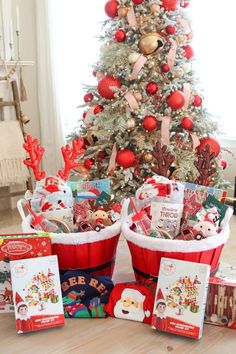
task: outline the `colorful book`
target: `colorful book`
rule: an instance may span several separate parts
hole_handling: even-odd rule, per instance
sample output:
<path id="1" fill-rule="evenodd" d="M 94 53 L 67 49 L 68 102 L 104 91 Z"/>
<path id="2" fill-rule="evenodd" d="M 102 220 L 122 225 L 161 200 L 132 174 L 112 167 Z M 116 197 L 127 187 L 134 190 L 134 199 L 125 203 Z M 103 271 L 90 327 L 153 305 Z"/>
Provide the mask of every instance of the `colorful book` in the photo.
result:
<path id="1" fill-rule="evenodd" d="M 12 282 L 13 296 L 15 311 L 16 325 L 17 333 L 23 333 L 56 327 L 64 325 L 64 316 L 60 282 L 57 256 L 52 256 L 12 261 L 10 264 Z"/>
<path id="2" fill-rule="evenodd" d="M 69 187 L 70 185 L 71 191 L 72 189 L 73 196 L 77 201 L 85 199 L 95 199 L 95 200 L 99 197 L 102 192 L 104 192 L 110 195 L 110 180 L 111 179 L 108 178 L 104 179 L 89 181 L 85 181 L 79 180 L 81 181 L 68 181 L 67 183 Z"/>
<path id="3" fill-rule="evenodd" d="M 208 284 L 210 272 L 210 266 L 208 265 L 166 258 L 162 258 L 159 272 L 158 283 L 151 325 L 155 329 L 166 332 L 197 339 L 201 338 L 203 325 L 206 300 Z"/>
<path id="4" fill-rule="evenodd" d="M 10 261 L 37 257 L 48 256 L 52 254 L 50 237 L 46 232 L 41 234 L 8 234 L 0 235 L 0 313 L 14 312 L 14 308 L 11 282 L 10 269 Z"/>

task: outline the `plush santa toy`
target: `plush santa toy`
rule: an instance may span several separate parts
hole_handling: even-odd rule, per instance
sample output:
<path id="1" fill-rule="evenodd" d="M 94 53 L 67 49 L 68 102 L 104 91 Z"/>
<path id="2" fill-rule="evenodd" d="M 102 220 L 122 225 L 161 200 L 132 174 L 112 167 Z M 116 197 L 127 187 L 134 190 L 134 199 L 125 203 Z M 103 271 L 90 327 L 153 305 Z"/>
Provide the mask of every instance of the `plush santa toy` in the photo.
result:
<path id="1" fill-rule="evenodd" d="M 15 306 L 17 314 L 16 317 L 16 323 L 17 333 L 22 333 L 32 331 L 33 329 L 32 323 L 29 315 L 28 314 L 28 307 L 21 297 L 18 292 L 16 292 L 15 297 Z"/>
<path id="2" fill-rule="evenodd" d="M 122 284 L 116 284 L 111 294 L 109 299 L 109 303 L 105 306 L 105 310 L 110 316 L 118 318 L 148 323 L 150 324 L 151 320 L 151 315 L 153 308 L 154 296 L 149 289 L 142 285 L 134 284 Z"/>
<path id="3" fill-rule="evenodd" d="M 159 330 L 164 331 L 166 330 L 167 322 L 165 311 L 166 309 L 166 302 L 162 291 L 160 287 L 158 290 L 155 306 L 155 309 L 154 314 L 152 318 L 152 326 Z"/>

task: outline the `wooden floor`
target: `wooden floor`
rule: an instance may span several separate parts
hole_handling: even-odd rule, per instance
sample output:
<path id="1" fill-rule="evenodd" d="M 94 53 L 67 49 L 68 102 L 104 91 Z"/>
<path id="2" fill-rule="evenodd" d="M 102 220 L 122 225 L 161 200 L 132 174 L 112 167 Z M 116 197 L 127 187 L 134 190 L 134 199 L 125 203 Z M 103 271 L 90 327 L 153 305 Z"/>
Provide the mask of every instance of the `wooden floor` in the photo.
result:
<path id="1" fill-rule="evenodd" d="M 137 354 L 148 353 L 163 354 L 167 353 L 180 354 L 236 354 L 236 331 L 204 324 L 204 329 L 203 338 L 198 341 L 172 335 L 159 333 L 153 330 L 147 325 L 135 322 L 115 319 L 111 318 L 103 319 L 67 319 L 65 327 L 63 328 L 31 333 L 24 335 L 17 335 L 15 329 L 14 314 L 0 315 L 0 354 L 50 354 L 64 354 L 75 353 L 100 354 L 133 353 Z M 133 274 L 131 269 L 129 252 L 125 241 L 122 238 L 119 242 L 117 259 L 114 277 L 114 282 L 129 281 L 133 279 Z M 20 231 L 20 220 L 16 211 L 5 211 L 0 213 L 0 233 L 7 233 Z M 231 237 L 224 249 L 222 260 L 236 265 L 236 215 L 231 219 Z"/>

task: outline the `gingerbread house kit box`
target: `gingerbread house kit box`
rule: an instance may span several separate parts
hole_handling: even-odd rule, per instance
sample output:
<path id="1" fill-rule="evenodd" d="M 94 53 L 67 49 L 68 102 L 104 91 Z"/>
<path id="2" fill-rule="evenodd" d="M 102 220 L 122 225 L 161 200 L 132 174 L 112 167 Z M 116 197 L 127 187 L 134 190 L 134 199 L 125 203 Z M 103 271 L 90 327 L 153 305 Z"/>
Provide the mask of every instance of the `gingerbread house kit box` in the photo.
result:
<path id="1" fill-rule="evenodd" d="M 31 259 L 27 259 L 11 261 L 10 265 L 12 282 L 13 296 L 15 308 L 15 313 L 17 333 L 22 333 L 44 329 L 61 326 L 64 325 L 64 316 L 60 281 L 57 257 L 55 254 L 54 256 L 42 257 Z"/>
<path id="2" fill-rule="evenodd" d="M 15 260 L 45 256 L 48 256 L 52 254 L 51 245 L 49 234 L 43 233 L 41 234 L 18 234 L 0 235 L 0 313 L 7 312 L 13 312 L 14 308 L 12 294 L 12 290 L 10 272 L 10 261 Z"/>
<path id="3" fill-rule="evenodd" d="M 205 308 L 210 269 L 209 265 L 195 263 L 166 258 L 162 258 L 161 262 L 156 295 L 151 325 L 155 329 L 167 332 L 197 339 L 201 338 Z"/>

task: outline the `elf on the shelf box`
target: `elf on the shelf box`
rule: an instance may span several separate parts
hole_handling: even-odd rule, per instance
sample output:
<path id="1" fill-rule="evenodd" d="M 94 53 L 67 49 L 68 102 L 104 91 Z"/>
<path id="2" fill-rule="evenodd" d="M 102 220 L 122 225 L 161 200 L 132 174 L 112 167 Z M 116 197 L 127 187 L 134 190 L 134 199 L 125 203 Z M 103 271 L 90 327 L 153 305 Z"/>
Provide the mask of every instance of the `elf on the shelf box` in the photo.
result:
<path id="1" fill-rule="evenodd" d="M 14 311 L 10 272 L 10 261 L 28 258 L 40 257 L 44 256 L 48 256 L 52 254 L 50 237 L 46 232 L 41 234 L 10 234 L 0 235 L 0 313 L 10 312 Z"/>
<path id="2" fill-rule="evenodd" d="M 154 306 L 153 315 L 151 325 L 155 329 L 171 333 L 198 339 L 202 336 L 202 331 L 207 292 L 208 283 L 210 271 L 210 266 L 208 265 L 182 261 L 166 258 L 162 258 L 159 273 L 158 284 Z"/>
<path id="3" fill-rule="evenodd" d="M 64 325 L 64 316 L 60 282 L 57 256 L 49 256 L 32 259 L 28 259 L 13 261 L 10 264 L 12 282 L 13 296 L 15 308 L 15 313 L 17 333 L 22 333 L 56 327 Z"/>

